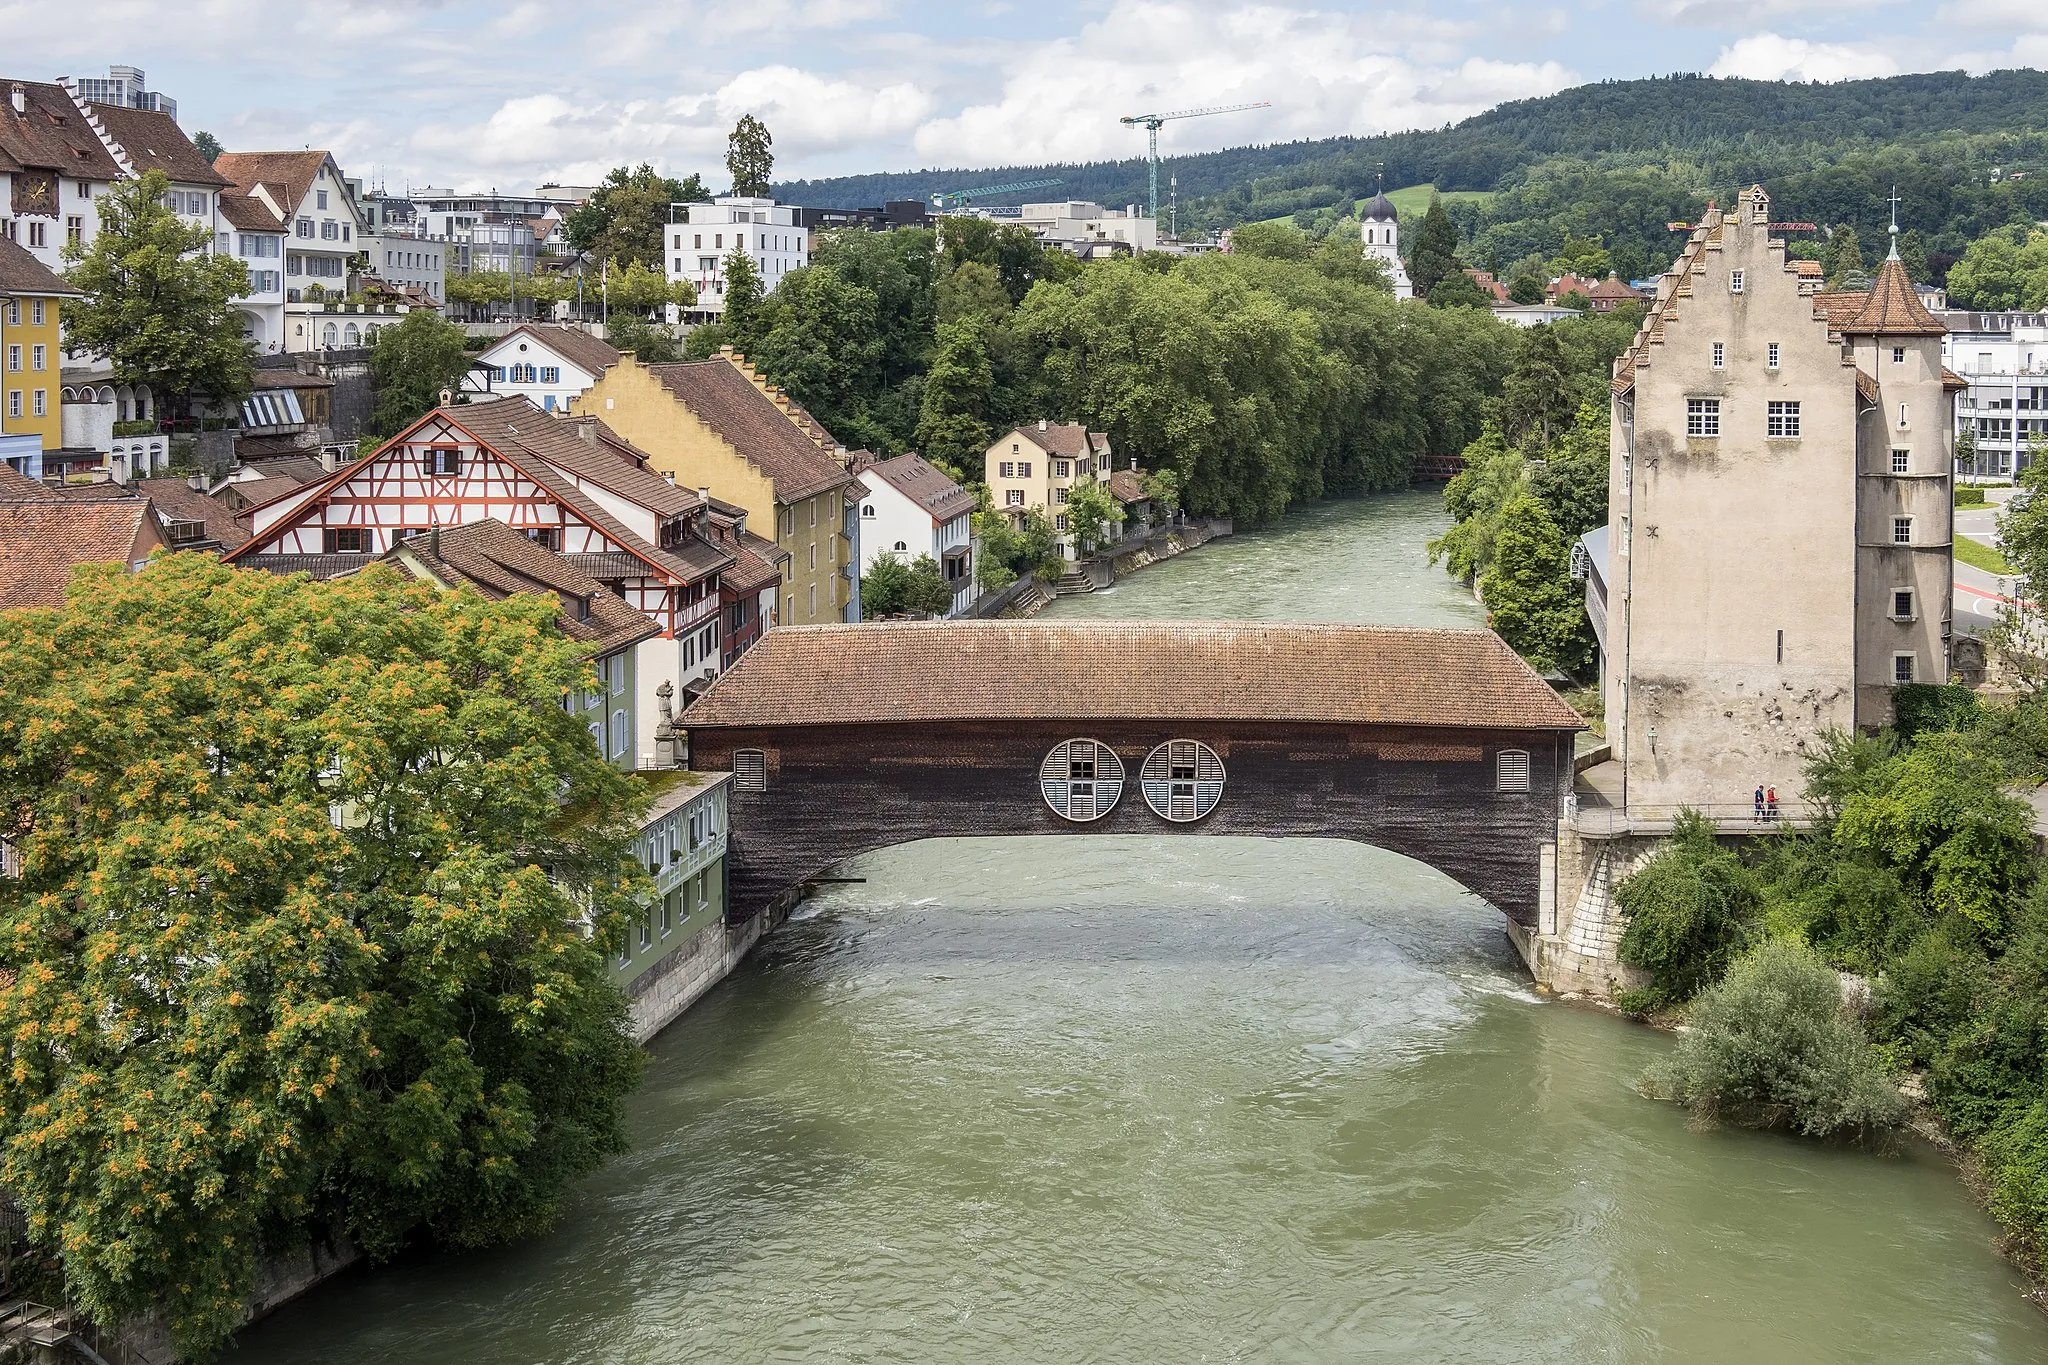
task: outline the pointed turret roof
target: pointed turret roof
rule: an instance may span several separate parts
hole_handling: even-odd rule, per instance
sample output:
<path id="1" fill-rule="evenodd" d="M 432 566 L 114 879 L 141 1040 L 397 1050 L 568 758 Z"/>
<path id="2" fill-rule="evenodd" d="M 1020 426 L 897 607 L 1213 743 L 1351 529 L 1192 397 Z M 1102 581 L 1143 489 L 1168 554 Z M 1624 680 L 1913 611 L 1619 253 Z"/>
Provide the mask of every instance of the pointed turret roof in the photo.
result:
<path id="1" fill-rule="evenodd" d="M 1933 317 L 1921 301 L 1900 259 L 1895 255 L 1883 262 L 1871 287 L 1856 315 L 1837 329 L 1845 335 L 1946 335 L 1947 328 Z"/>

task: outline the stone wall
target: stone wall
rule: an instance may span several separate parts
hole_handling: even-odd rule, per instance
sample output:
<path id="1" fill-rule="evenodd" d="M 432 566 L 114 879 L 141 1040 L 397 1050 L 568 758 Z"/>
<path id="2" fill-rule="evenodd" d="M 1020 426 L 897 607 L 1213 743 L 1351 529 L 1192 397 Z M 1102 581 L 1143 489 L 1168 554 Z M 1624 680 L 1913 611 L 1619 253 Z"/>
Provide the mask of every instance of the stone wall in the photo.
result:
<path id="1" fill-rule="evenodd" d="M 779 923 L 786 908 L 780 913 L 754 915 L 739 923 L 726 918 L 704 926 L 688 943 L 664 958 L 628 985 L 631 1033 L 636 1043 L 645 1044 L 682 1014 L 737 966 L 763 935 Z"/>
<path id="2" fill-rule="evenodd" d="M 728 910 L 737 921 L 760 912 L 791 888 L 862 852 L 927 837 L 1075 833 L 1341 837 L 1412 856 L 1446 873 L 1518 921 L 1535 926 L 1547 847 L 1554 841 L 1571 761 L 1571 737 L 1503 731 L 1404 730 L 1390 727 L 1232 722 L 1092 722 L 1023 720 L 1006 722 L 746 730 L 697 727 L 692 732 L 693 766 L 728 771 L 736 747 L 766 751 L 767 791 L 732 791 Z M 1193 825 L 1168 823 L 1148 809 L 1134 781 L 1139 764 L 1155 745 L 1172 738 L 1200 739 L 1216 750 L 1227 768 L 1227 787 L 1215 812 Z M 1038 765 L 1055 743 L 1091 737 L 1116 751 L 1128 771 L 1122 799 L 1108 815 L 1087 824 L 1070 823 L 1048 809 L 1038 788 Z M 1495 790 L 1497 753 L 1507 747 L 1531 754 L 1531 792 L 1506 795 Z"/>

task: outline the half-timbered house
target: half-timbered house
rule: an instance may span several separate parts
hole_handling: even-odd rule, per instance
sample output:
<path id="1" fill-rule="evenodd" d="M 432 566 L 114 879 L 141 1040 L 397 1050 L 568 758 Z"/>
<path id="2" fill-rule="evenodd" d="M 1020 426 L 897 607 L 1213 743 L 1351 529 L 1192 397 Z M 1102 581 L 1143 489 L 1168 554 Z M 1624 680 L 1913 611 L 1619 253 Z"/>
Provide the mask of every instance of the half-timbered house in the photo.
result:
<path id="1" fill-rule="evenodd" d="M 665 681 L 679 690 L 717 673 L 727 656 L 724 573 L 739 567 L 741 580 L 762 577 L 758 555 L 743 563 L 740 544 L 722 544 L 706 498 L 650 471 L 640 453 L 594 418 L 566 419 L 545 413 L 522 396 L 437 408 L 387 444 L 313 484 L 289 491 L 247 510 L 252 538 L 227 558 L 244 567 L 327 577 L 348 572 L 405 540 L 434 530 L 494 520 L 551 551 L 656 622 L 662 633 L 636 653 L 635 682 L 639 758 L 653 762 L 654 691 Z"/>

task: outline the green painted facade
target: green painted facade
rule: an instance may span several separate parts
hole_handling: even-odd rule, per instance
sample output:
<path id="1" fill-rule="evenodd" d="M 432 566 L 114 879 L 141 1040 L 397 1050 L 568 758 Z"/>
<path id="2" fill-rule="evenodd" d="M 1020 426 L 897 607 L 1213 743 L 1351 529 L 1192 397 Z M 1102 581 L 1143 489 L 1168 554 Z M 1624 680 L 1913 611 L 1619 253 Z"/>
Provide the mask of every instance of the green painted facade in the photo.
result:
<path id="1" fill-rule="evenodd" d="M 723 918 L 726 906 L 725 858 L 728 838 L 727 774 L 670 770 L 646 775 L 649 780 L 667 784 L 652 806 L 634 843 L 635 857 L 654 879 L 654 887 L 645 911 L 628 928 L 626 940 L 612 962 L 614 978 L 627 987 Z"/>

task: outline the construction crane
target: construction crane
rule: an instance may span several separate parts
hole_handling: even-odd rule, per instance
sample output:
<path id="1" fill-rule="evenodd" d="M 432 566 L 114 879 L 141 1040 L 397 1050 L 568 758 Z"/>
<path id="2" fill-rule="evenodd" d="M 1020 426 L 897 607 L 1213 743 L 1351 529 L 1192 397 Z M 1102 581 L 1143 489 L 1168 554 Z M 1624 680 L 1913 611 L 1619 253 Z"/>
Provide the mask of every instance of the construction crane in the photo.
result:
<path id="1" fill-rule="evenodd" d="M 1142 126 L 1148 130 L 1149 195 L 1148 211 L 1156 223 L 1158 205 L 1157 173 L 1160 166 L 1157 145 L 1157 132 L 1165 121 L 1194 117 L 1214 115 L 1270 107 L 1269 100 L 1226 106 L 1198 108 L 1158 113 L 1150 113 L 1121 117 L 1120 122 L 1128 126 Z"/>
<path id="2" fill-rule="evenodd" d="M 965 209 L 973 199 L 1003 194 L 1014 193 L 1060 185 L 1064 182 L 1056 177 L 987 187 L 945 192 L 935 192 L 928 196 L 935 212 Z"/>

